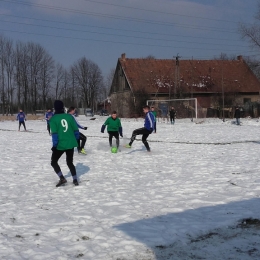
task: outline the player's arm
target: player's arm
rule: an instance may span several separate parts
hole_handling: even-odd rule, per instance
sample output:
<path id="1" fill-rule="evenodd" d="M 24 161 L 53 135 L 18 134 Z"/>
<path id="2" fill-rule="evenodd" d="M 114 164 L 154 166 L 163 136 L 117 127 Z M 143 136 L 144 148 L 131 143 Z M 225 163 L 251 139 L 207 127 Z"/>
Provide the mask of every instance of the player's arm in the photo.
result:
<path id="1" fill-rule="evenodd" d="M 123 129 L 121 125 L 119 128 L 119 133 L 122 138 L 123 136 Z"/>
<path id="2" fill-rule="evenodd" d="M 46 112 L 45 117 L 46 121 L 48 121 L 48 114 Z"/>
<path id="3" fill-rule="evenodd" d="M 118 131 L 121 137 L 123 137 L 123 129 L 121 123 L 121 121 L 118 117 Z"/>
<path id="4" fill-rule="evenodd" d="M 104 133 L 106 126 L 108 125 L 109 119 L 107 119 L 104 124 L 103 124 L 101 128 L 101 132 Z"/>
<path id="5" fill-rule="evenodd" d="M 75 117 L 75 116 L 72 115 L 77 125 L 77 127 L 81 129 L 85 129 L 86 130 L 84 126 L 81 125 Z"/>
<path id="6" fill-rule="evenodd" d="M 55 147 L 56 148 L 58 144 L 59 140 L 57 129 L 57 127 L 54 121 L 52 120 L 50 120 L 50 127 L 52 135 L 52 143 L 53 147 Z"/>
<path id="7" fill-rule="evenodd" d="M 80 136 L 78 126 L 74 117 L 72 115 L 71 120 L 72 126 L 74 133 L 75 138 L 76 138 L 78 141 Z"/>

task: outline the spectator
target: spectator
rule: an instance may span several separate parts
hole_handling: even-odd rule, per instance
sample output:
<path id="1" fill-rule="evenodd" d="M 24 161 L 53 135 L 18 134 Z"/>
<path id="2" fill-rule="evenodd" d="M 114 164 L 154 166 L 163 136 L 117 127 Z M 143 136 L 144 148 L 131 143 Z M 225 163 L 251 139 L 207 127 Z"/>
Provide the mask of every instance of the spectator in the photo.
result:
<path id="1" fill-rule="evenodd" d="M 241 115 L 239 107 L 236 107 L 235 111 L 234 116 L 236 119 L 236 124 L 239 125 L 240 125 L 240 119 Z"/>
<path id="2" fill-rule="evenodd" d="M 176 113 L 176 112 L 173 106 L 172 106 L 169 112 L 170 120 L 171 124 L 174 124 L 175 123 Z"/>

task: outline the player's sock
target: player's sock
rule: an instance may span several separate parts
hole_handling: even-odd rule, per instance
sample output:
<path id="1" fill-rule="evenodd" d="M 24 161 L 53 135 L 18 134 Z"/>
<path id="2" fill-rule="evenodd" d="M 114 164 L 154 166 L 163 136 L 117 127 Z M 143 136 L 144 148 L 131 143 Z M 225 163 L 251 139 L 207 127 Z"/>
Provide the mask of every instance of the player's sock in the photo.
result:
<path id="1" fill-rule="evenodd" d="M 61 180 L 63 178 L 64 180 L 64 177 L 61 171 L 57 173 L 58 176 Z"/>

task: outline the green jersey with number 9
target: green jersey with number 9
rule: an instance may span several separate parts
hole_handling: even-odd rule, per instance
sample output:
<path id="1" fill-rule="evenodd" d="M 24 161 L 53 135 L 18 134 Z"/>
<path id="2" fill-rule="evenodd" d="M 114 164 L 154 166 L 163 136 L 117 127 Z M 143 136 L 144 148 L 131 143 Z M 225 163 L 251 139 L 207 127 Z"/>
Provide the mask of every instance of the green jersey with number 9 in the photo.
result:
<path id="1" fill-rule="evenodd" d="M 78 127 L 76 123 L 74 118 L 69 114 L 61 113 L 63 114 L 55 114 L 50 120 L 50 125 L 51 133 L 53 134 L 57 134 L 58 136 L 58 141 L 57 150 L 64 150 L 71 149 L 78 146 L 77 140 L 75 136 L 74 132 L 78 130 Z"/>

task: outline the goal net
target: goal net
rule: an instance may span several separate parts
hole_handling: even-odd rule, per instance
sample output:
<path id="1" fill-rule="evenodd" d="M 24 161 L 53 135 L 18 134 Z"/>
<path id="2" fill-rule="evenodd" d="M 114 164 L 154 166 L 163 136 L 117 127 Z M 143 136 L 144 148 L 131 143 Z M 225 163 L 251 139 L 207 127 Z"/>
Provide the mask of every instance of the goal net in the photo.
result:
<path id="1" fill-rule="evenodd" d="M 180 99 L 158 100 L 147 100 L 146 104 L 150 106 L 151 107 L 153 106 L 157 112 L 157 116 L 158 118 L 167 119 L 168 121 L 169 116 L 169 112 L 172 106 L 175 109 L 177 118 L 189 118 L 193 119 L 202 118 L 206 117 L 205 112 L 199 105 L 197 101 L 197 98 L 188 98 L 186 99 Z"/>

